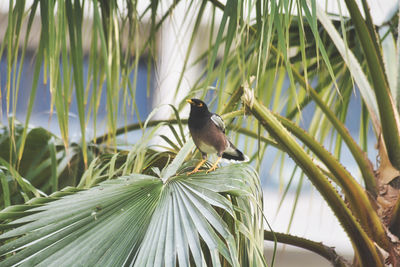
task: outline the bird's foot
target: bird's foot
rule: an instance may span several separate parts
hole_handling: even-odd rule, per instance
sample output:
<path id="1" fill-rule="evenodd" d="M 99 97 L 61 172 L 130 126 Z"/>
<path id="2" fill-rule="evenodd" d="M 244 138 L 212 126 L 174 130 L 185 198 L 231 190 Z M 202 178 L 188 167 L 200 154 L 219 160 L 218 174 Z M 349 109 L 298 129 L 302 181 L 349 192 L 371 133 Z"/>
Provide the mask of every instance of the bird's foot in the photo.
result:
<path id="1" fill-rule="evenodd" d="M 199 172 L 198 168 L 197 170 L 195 169 L 192 171 L 187 173 L 186 175 L 188 176 L 193 174 Z"/>
<path id="2" fill-rule="evenodd" d="M 218 157 L 217 161 L 213 164 L 211 168 L 206 171 L 206 175 L 207 174 L 212 171 L 216 170 L 219 162 L 222 158 L 223 157 Z"/>
<path id="3" fill-rule="evenodd" d="M 199 162 L 199 163 L 195 168 L 193 171 L 187 173 L 187 175 L 189 175 L 199 172 L 200 167 L 203 165 L 206 160 L 207 159 L 203 159 L 203 160 Z"/>
<path id="4" fill-rule="evenodd" d="M 212 167 L 206 171 L 206 174 L 208 174 L 208 173 L 213 171 L 217 169 L 217 166 L 214 166 Z"/>
<path id="5" fill-rule="evenodd" d="M 200 166 L 199 168 L 196 168 L 190 172 L 187 173 L 187 175 L 189 175 L 200 172 L 203 172 L 205 170 L 200 170 Z"/>

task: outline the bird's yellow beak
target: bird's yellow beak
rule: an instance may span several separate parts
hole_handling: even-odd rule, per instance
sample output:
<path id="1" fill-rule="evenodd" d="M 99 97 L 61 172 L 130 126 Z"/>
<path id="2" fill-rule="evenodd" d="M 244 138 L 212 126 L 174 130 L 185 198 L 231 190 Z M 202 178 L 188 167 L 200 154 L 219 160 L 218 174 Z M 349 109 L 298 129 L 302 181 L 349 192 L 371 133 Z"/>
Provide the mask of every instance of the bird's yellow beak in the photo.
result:
<path id="1" fill-rule="evenodd" d="M 187 99 L 186 102 L 190 104 L 194 104 L 194 103 L 191 99 Z"/>

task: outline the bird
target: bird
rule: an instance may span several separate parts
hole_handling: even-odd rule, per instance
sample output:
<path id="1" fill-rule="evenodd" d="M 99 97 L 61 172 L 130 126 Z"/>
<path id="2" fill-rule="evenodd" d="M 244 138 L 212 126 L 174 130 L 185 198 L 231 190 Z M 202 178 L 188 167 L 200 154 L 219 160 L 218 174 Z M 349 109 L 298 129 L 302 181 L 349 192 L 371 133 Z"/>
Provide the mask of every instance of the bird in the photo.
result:
<path id="1" fill-rule="evenodd" d="M 188 175 L 198 172 L 201 166 L 206 162 L 208 154 L 217 154 L 218 157 L 216 161 L 206 172 L 207 173 L 214 171 L 222 158 L 239 161 L 246 161 L 247 157 L 238 149 L 235 147 L 225 134 L 225 125 L 223 119 L 217 114 L 210 112 L 206 104 L 200 99 L 193 98 L 186 100 L 191 106 L 188 122 L 188 126 L 190 133 L 197 148 L 202 153 L 202 160 L 197 165 L 194 170 L 188 173 Z"/>

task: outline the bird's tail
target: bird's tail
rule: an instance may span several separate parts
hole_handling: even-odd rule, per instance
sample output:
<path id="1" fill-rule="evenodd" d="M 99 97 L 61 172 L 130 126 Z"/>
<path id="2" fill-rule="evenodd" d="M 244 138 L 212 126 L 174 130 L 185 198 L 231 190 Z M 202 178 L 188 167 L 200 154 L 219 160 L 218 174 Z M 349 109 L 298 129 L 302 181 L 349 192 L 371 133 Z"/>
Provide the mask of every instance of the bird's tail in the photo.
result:
<path id="1" fill-rule="evenodd" d="M 223 158 L 230 160 L 243 161 L 248 161 L 248 157 L 245 155 L 239 150 L 229 141 L 229 147 L 223 152 L 222 157 Z"/>

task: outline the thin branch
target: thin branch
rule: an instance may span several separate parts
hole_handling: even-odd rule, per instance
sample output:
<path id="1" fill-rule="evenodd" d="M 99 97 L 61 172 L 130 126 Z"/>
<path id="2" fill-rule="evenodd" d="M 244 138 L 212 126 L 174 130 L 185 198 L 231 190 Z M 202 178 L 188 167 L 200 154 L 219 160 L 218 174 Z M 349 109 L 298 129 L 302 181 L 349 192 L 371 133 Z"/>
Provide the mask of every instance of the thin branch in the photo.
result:
<path id="1" fill-rule="evenodd" d="M 122 135 L 122 134 L 143 128 L 143 124 L 141 123 L 135 123 L 129 125 L 118 128 L 115 133 L 115 136 Z M 172 120 L 153 120 L 148 122 L 147 127 L 153 127 L 161 123 L 177 124 L 179 122 L 175 119 L 170 119 Z M 110 139 L 110 135 L 111 134 L 107 133 L 105 134 L 100 136 L 93 139 L 90 143 L 94 143 L 98 144 L 103 143 L 109 140 Z M 187 124 L 187 119 L 183 120 L 181 120 L 182 123 Z"/>
<path id="2" fill-rule="evenodd" d="M 260 138 L 260 140 L 268 144 L 280 148 L 276 141 L 268 137 L 262 136 L 258 137 L 258 133 L 242 127 L 238 127 L 237 125 L 227 125 L 227 129 L 234 129 L 236 133 L 241 133 L 250 137 L 255 138 Z M 139 123 L 135 123 L 116 129 L 116 136 L 121 135 L 128 132 L 141 129 L 143 128 L 143 124 Z M 178 121 L 175 119 L 171 119 L 169 120 L 152 120 L 147 123 L 147 127 L 154 127 L 161 123 L 178 124 Z M 110 137 L 108 133 L 104 134 L 91 140 L 89 143 L 93 143 L 100 144 L 108 141 Z M 187 119 L 181 119 L 181 124 L 187 124 Z M 222 116 L 224 119 L 226 117 Z"/>
<path id="3" fill-rule="evenodd" d="M 273 234 L 271 231 L 264 230 L 264 240 L 270 241 L 274 241 L 274 235 L 276 236 L 277 242 L 295 246 L 311 251 L 323 257 L 332 263 L 333 266 L 337 267 L 341 267 L 352 266 L 344 258 L 337 254 L 334 248 L 321 244 L 323 243 L 313 241 L 303 238 L 287 234 L 274 232 Z"/>

